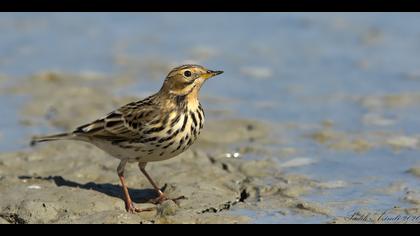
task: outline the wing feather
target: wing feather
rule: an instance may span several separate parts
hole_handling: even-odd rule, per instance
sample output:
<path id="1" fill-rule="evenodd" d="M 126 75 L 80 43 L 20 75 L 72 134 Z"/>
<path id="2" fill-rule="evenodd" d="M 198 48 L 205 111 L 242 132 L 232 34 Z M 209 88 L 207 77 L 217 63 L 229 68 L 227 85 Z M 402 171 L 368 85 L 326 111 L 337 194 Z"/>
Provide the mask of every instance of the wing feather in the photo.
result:
<path id="1" fill-rule="evenodd" d="M 82 126 L 78 127 L 74 132 L 76 135 L 81 136 L 110 140 L 129 140 L 142 138 L 144 134 L 144 127 L 149 127 L 151 123 L 157 123 L 156 121 L 160 120 L 161 116 L 157 105 L 150 102 L 150 97 L 142 101 L 130 103 L 108 114 L 104 117 Z"/>

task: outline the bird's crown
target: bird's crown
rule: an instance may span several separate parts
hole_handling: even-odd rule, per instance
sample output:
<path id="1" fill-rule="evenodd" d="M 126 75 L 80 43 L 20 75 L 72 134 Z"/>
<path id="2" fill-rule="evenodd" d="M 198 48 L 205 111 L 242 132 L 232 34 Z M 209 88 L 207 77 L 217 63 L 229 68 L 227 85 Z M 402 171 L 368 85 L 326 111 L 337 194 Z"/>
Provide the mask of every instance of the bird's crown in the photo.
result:
<path id="1" fill-rule="evenodd" d="M 169 94 L 178 95 L 186 95 L 192 93 L 197 93 L 205 81 L 210 78 L 223 73 L 223 71 L 216 71 L 210 70 L 200 65 L 190 64 L 182 65 L 175 68 L 170 71 L 166 78 L 161 91 Z"/>

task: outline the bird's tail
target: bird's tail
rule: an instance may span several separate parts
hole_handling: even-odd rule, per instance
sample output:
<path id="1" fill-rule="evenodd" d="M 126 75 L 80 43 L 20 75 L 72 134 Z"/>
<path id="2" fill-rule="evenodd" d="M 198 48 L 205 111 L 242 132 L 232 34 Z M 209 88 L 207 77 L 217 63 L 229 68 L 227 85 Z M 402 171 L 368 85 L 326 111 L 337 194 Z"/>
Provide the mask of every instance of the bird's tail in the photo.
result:
<path id="1" fill-rule="evenodd" d="M 37 144 L 37 143 L 49 141 L 62 140 L 67 139 L 71 139 L 75 136 L 74 135 L 73 133 L 62 133 L 58 134 L 45 136 L 37 136 L 33 137 L 30 144 L 33 146 Z"/>

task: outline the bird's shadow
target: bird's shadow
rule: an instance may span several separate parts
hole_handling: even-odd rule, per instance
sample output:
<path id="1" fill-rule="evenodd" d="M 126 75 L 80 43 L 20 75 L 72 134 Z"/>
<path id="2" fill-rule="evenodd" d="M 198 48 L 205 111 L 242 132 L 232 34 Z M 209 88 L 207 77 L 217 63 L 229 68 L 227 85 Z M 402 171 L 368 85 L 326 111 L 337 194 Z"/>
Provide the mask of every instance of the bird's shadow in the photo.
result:
<path id="1" fill-rule="evenodd" d="M 52 181 L 59 187 L 63 186 L 68 187 L 78 188 L 88 190 L 93 190 L 107 195 L 113 197 L 124 199 L 122 191 L 122 186 L 118 185 L 106 183 L 102 184 L 98 184 L 91 182 L 84 184 L 79 183 L 69 180 L 65 179 L 60 176 L 50 176 L 46 177 L 34 176 L 19 176 L 18 179 L 34 179 L 39 180 Z M 159 196 L 155 189 L 136 189 L 128 188 L 129 192 L 133 202 L 138 203 L 146 203 L 155 198 Z M 163 193 L 167 186 L 167 185 L 165 185 L 161 190 Z"/>

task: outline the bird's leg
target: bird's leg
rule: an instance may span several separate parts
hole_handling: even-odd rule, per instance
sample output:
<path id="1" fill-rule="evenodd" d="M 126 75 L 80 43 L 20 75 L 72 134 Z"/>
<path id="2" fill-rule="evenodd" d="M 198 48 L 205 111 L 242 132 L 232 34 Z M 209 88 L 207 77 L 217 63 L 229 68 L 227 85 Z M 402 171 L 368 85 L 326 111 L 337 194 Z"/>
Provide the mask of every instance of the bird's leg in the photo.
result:
<path id="1" fill-rule="evenodd" d="M 124 171 L 127 161 L 128 160 L 122 160 L 119 165 L 117 169 L 117 171 L 119 178 L 120 179 L 123 191 L 126 211 L 132 213 L 145 211 L 146 210 L 141 210 L 135 207 L 133 203 L 129 194 L 128 189 L 126 184 L 124 175 Z"/>
<path id="2" fill-rule="evenodd" d="M 167 200 L 177 201 L 178 200 L 185 199 L 184 195 L 176 198 L 169 198 L 165 196 L 165 195 L 153 180 L 150 176 L 145 169 L 147 163 L 141 162 L 139 162 L 139 167 L 141 172 L 143 173 L 150 183 L 158 193 L 160 195 L 156 198 L 151 200 L 152 203 L 156 204 L 160 204 Z"/>

